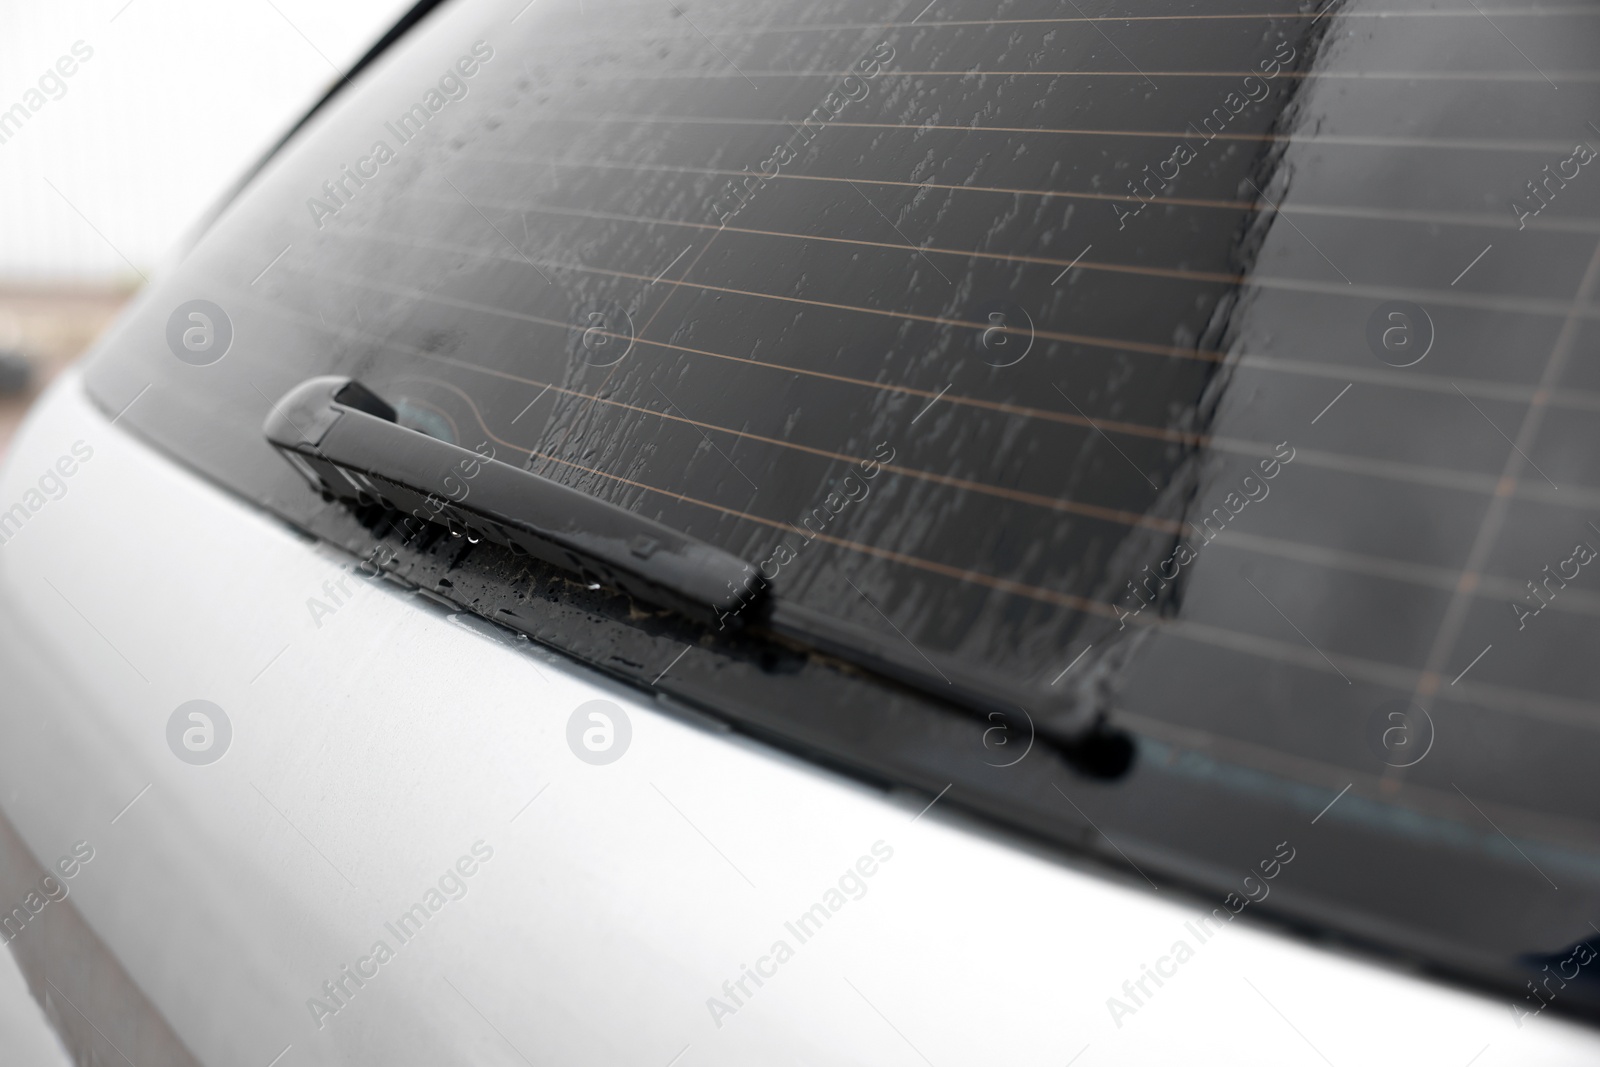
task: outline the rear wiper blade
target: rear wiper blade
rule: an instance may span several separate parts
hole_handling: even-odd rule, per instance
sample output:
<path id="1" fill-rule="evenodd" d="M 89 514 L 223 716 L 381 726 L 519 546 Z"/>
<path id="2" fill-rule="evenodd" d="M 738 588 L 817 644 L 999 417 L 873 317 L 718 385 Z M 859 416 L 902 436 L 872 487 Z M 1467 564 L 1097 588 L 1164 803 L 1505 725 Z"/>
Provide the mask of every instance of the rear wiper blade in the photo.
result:
<path id="1" fill-rule="evenodd" d="M 526 553 L 570 573 L 705 622 L 738 610 L 757 578 L 755 569 L 734 555 L 677 532 L 670 527 L 493 457 L 492 450 L 477 453 L 400 425 L 394 408 L 360 383 L 340 376 L 312 377 L 284 395 L 263 427 L 268 441 L 320 491 L 349 502 L 382 506 Z"/>
<path id="2" fill-rule="evenodd" d="M 1058 695 L 995 677 L 943 656 L 929 657 L 902 634 L 858 625 L 773 595 L 754 567 L 737 557 L 655 521 L 495 458 L 487 443 L 474 452 L 398 424 L 394 407 L 350 377 L 310 378 L 286 394 L 265 421 L 265 437 L 319 492 L 359 505 L 376 504 L 523 552 L 575 575 L 699 621 L 767 635 L 827 655 L 967 709 L 1010 716 L 1029 707 L 1049 712 L 1056 737 L 1074 736 L 1093 727 L 1092 717 Z"/>

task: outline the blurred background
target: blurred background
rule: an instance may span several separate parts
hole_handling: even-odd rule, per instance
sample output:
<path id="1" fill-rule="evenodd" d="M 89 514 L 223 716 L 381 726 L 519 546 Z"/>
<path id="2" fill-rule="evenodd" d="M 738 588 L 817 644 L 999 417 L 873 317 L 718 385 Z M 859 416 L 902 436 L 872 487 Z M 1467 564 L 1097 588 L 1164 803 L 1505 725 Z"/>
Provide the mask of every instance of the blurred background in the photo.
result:
<path id="1" fill-rule="evenodd" d="M 218 198 L 411 6 L 411 0 L 187 0 L 0 0 L 0 436 L 0 458 L 32 399 L 87 347 Z M 7 951 L 0 952 L 0 1064 L 39 1065 L 67 1063 Z"/>
<path id="2" fill-rule="evenodd" d="M 0 0 L 0 254 L 0 457 L 32 399 L 60 369 L 83 351 L 220 195 L 411 6 L 412 0 L 59 0 Z"/>

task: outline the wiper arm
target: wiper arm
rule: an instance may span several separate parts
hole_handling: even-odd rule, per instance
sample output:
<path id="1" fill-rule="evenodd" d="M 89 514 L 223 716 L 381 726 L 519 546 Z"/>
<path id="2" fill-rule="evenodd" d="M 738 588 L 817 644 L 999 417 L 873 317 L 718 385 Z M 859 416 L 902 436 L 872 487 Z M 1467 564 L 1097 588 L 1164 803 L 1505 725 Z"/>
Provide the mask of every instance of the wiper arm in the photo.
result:
<path id="1" fill-rule="evenodd" d="M 682 534 L 665 525 L 523 469 L 399 425 L 394 408 L 356 380 L 331 376 L 308 379 L 283 396 L 263 427 L 268 441 L 320 491 L 353 503 L 377 504 L 521 551 L 574 574 L 705 622 L 738 610 L 759 584 L 755 569 L 733 555 Z"/>
<path id="2" fill-rule="evenodd" d="M 1008 715 L 1024 707 L 1050 713 L 1056 735 L 1081 733 L 1093 726 L 1091 710 L 1074 708 L 1061 695 L 1030 689 L 942 656 L 931 659 L 901 634 L 857 625 L 800 604 L 769 596 L 767 583 L 743 560 L 655 521 L 523 469 L 398 425 L 394 408 L 356 380 L 318 376 L 286 393 L 264 424 L 271 444 L 322 493 L 358 504 L 377 504 L 524 552 L 561 569 L 701 621 L 759 631 L 829 655 L 965 708 Z"/>

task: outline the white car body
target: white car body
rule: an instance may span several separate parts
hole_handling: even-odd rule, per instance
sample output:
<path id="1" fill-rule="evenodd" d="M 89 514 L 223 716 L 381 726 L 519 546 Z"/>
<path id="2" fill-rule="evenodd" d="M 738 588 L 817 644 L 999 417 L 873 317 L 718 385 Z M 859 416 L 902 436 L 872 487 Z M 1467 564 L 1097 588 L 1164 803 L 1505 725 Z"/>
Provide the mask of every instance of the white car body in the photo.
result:
<path id="1" fill-rule="evenodd" d="M 1081 864 L 969 821 L 923 796 L 887 795 L 677 711 L 418 593 L 356 575 L 354 559 L 315 545 L 112 425 L 69 373 L 34 411 L 0 474 L 0 509 L 24 498 L 79 441 L 93 453 L 0 549 L 0 775 L 5 820 L 40 867 L 89 842 L 94 855 L 12 943 L 32 987 L 83 1063 L 239 1065 L 408 1064 L 977 1064 L 1574 1065 L 1600 1063 L 1600 1034 L 1548 1014 L 1518 1022 L 1508 1003 L 1301 942 L 1243 917 L 1201 942 L 1194 934 L 1212 903 L 1153 891 L 1137 874 Z M 625 707 L 633 737 L 622 758 L 601 767 L 582 762 L 566 742 L 571 712 L 595 698 Z M 195 698 L 224 708 L 233 736 L 221 760 L 197 766 L 177 758 L 166 740 L 169 716 Z M 401 943 L 392 924 L 466 857 L 438 907 Z M 787 925 L 821 902 L 867 857 L 820 929 L 801 942 Z M 1125 1014 L 1113 1010 L 1150 965 L 1169 975 Z M 1 882 L 9 894 L 35 877 L 11 848 Z M 370 975 L 336 1001 L 325 988 L 348 964 Z"/>

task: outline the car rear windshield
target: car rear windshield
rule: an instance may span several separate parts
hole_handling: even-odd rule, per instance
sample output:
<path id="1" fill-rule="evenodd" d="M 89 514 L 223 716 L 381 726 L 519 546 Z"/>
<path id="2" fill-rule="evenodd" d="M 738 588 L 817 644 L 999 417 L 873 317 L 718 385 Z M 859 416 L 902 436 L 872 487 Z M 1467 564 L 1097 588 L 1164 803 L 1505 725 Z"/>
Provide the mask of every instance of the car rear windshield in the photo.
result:
<path id="1" fill-rule="evenodd" d="M 399 410 L 399 420 L 693 534 L 758 566 L 776 595 L 1040 694 L 959 754 L 903 719 L 893 741 L 1031 832 L 1067 837 L 1091 823 L 1129 865 L 1218 895 L 1287 841 L 1297 856 L 1259 908 L 1490 979 L 1510 980 L 1593 935 L 1584 905 L 1600 889 L 1600 8 L 1341 0 L 1129 1 L 1108 9 L 1045 0 L 465 0 L 444 6 L 340 93 L 279 151 L 102 349 L 89 385 L 106 410 L 216 480 L 310 530 L 339 507 L 317 497 L 265 443 L 260 428 L 273 403 L 314 374 L 356 377 Z M 1134 769 L 1111 782 L 1030 772 L 1023 746 L 1089 708 L 1134 740 Z M 868 714 L 800 704 L 764 721 L 769 736 L 804 736 L 811 716 Z M 761 699 L 703 676 L 701 702 L 754 709 Z M 575 614 L 545 634 L 554 644 L 591 624 Z M 851 740 L 806 742 L 849 763 Z"/>

